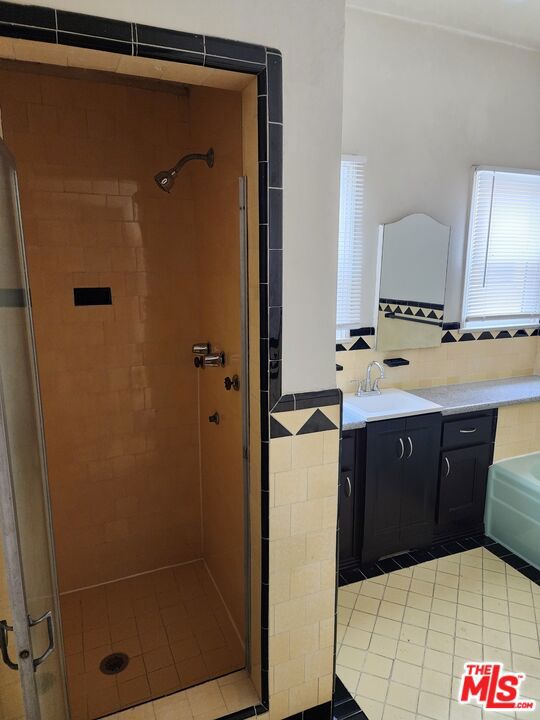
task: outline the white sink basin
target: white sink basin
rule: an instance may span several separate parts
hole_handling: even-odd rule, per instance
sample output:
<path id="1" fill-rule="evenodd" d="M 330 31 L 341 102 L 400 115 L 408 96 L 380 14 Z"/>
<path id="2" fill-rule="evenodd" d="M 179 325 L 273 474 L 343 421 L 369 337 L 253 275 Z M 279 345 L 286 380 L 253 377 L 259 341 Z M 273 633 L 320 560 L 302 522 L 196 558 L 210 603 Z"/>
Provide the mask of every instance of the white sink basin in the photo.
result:
<path id="1" fill-rule="evenodd" d="M 353 415 L 366 422 L 434 412 L 441 409 L 440 405 L 399 389 L 382 389 L 381 394 L 373 393 L 368 393 L 357 396 L 353 394 L 344 394 L 343 403 L 349 414 Z"/>

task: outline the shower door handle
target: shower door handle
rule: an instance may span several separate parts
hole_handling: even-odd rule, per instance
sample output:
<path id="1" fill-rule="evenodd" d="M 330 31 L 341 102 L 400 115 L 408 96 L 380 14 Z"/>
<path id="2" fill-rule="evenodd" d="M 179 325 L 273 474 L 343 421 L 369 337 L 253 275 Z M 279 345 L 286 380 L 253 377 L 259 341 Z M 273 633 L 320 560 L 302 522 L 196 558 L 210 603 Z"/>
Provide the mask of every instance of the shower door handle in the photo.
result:
<path id="1" fill-rule="evenodd" d="M 48 611 L 36 620 L 29 619 L 29 627 L 35 627 L 45 620 L 47 621 L 48 646 L 41 656 L 33 660 L 34 669 L 35 669 L 44 662 L 54 652 L 55 648 L 54 628 L 53 626 L 52 611 Z"/>
<path id="2" fill-rule="evenodd" d="M 13 627 L 9 625 L 6 620 L 0 620 L 0 651 L 2 658 L 3 662 L 11 669 L 15 671 L 19 670 L 18 664 L 12 662 L 9 656 L 8 645 L 8 632 L 13 632 Z"/>

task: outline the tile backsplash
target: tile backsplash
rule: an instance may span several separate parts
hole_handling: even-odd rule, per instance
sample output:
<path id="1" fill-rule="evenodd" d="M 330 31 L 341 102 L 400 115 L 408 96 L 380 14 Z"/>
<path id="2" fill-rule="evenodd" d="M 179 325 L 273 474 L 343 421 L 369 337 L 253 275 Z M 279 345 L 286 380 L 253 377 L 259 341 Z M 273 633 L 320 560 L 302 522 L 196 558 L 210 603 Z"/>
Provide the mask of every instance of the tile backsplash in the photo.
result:
<path id="1" fill-rule="evenodd" d="M 364 377 L 368 363 L 373 360 L 382 361 L 397 354 L 409 360 L 410 365 L 392 368 L 385 366 L 385 378 L 381 387 L 396 387 L 408 389 L 529 375 L 540 370 L 540 338 L 535 335 L 476 340 L 476 332 L 470 341 L 444 342 L 438 347 L 420 349 L 381 352 L 371 349 L 375 343 L 375 335 L 351 339 L 351 344 L 360 341 L 369 347 L 360 350 L 336 350 L 336 363 L 343 367 L 343 371 L 337 372 L 337 385 L 346 393 L 356 391 L 358 380 Z M 460 337 L 454 330 L 453 338 Z"/>

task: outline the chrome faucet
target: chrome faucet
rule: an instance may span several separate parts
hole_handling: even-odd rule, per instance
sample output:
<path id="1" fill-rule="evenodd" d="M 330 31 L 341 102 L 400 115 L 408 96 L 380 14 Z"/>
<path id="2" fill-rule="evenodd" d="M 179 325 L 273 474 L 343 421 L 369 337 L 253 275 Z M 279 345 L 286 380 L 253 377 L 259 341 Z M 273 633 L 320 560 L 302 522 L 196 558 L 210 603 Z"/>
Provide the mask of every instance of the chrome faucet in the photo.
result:
<path id="1" fill-rule="evenodd" d="M 377 361 L 371 361 L 367 367 L 365 378 L 360 382 L 357 391 L 357 396 L 366 393 L 373 392 L 378 394 L 382 393 L 379 387 L 380 380 L 384 379 L 385 375 L 383 366 Z M 379 370 L 380 375 L 372 381 L 371 378 L 371 374 L 373 366 L 376 366 Z"/>

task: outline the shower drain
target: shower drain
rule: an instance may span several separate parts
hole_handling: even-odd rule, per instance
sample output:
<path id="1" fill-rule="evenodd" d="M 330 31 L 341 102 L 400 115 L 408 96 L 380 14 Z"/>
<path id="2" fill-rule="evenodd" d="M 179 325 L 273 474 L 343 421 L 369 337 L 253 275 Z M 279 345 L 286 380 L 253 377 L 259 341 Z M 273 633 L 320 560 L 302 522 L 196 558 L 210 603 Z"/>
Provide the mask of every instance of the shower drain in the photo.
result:
<path id="1" fill-rule="evenodd" d="M 100 671 L 105 674 L 112 675 L 122 672 L 129 665 L 129 657 L 124 653 L 114 653 L 104 657 L 100 664 Z"/>

